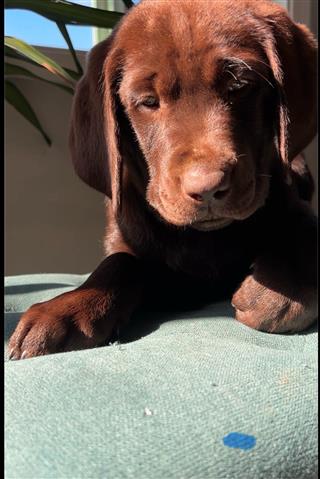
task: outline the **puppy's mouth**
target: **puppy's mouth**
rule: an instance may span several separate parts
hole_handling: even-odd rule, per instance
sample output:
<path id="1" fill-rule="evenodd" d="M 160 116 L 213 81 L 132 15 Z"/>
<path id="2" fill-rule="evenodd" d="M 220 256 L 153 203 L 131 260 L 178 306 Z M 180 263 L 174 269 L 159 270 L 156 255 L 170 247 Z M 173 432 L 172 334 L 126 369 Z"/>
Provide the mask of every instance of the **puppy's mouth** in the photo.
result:
<path id="1" fill-rule="evenodd" d="M 200 231 L 211 231 L 224 228 L 235 221 L 242 221 L 248 218 L 254 214 L 256 210 L 263 206 L 265 199 L 265 195 L 256 195 L 256 186 L 253 182 L 253 188 L 248 188 L 247 193 L 242 199 L 241 205 L 238 204 L 238 207 L 234 208 L 230 205 L 227 211 L 221 211 L 221 215 L 217 216 L 209 216 L 200 220 L 197 220 L 190 225 L 191 227 Z"/>
<path id="2" fill-rule="evenodd" d="M 190 225 L 192 228 L 201 231 L 211 231 L 221 229 L 227 226 L 233 222 L 233 219 L 229 218 L 217 218 L 213 219 L 209 219 L 195 222 Z"/>
<path id="3" fill-rule="evenodd" d="M 156 201 L 149 199 L 149 204 L 156 210 L 160 217 L 170 224 L 179 227 L 188 227 L 203 232 L 219 230 L 228 226 L 235 221 L 241 221 L 245 220 L 255 213 L 255 211 L 264 205 L 269 187 L 269 182 L 259 180 L 257 181 L 251 181 L 244 190 L 240 200 L 230 202 L 222 208 L 211 208 L 210 206 L 201 208 L 197 211 L 190 209 L 190 204 L 177 201 L 174 203 L 165 191 L 161 191 L 156 197 Z"/>

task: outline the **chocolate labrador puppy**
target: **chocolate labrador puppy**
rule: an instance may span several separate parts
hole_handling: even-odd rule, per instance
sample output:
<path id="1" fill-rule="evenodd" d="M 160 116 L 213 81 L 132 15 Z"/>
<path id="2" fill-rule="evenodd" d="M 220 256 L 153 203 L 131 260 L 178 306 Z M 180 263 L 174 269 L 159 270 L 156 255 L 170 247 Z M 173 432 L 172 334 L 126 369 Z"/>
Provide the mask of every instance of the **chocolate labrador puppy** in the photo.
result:
<path id="1" fill-rule="evenodd" d="M 237 320 L 253 328 L 274 333 L 302 331 L 315 321 L 317 314 L 316 254 L 317 250 L 317 221 L 308 203 L 312 193 L 312 180 L 301 153 L 316 134 L 316 42 L 308 29 L 290 19 L 285 9 L 267 0 L 175 0 L 144 0 L 128 12 L 110 37 L 93 48 L 90 54 L 85 74 L 78 84 L 72 111 L 70 141 L 71 153 L 76 172 L 89 185 L 106 195 L 107 223 L 104 260 L 81 287 L 45 302 L 33 305 L 22 317 L 10 341 L 10 356 L 16 359 L 96 346 L 105 343 L 115 331 L 123 328 L 135 310 L 145 304 L 184 308 L 227 297 L 231 298 Z"/>

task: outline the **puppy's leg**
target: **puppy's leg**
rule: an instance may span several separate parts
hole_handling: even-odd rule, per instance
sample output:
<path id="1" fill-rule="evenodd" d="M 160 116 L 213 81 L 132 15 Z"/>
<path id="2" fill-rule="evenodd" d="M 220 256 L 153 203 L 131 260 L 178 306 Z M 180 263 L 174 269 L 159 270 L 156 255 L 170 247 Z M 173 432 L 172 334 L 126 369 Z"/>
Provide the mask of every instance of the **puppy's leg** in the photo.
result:
<path id="1" fill-rule="evenodd" d="M 232 301 L 236 311 L 236 319 L 253 328 L 271 333 L 299 332 L 307 328 L 317 319 L 317 225 L 316 220 L 306 204 L 295 211 L 288 212 L 287 218 L 283 218 L 283 227 L 278 229 L 270 230 L 263 253 L 255 260 L 251 274 L 247 276 L 234 295 Z"/>
<path id="2" fill-rule="evenodd" d="M 73 291 L 62 294 L 51 300 L 33 305 L 23 315 L 9 342 L 9 353 L 11 358 L 18 359 L 64 351 L 88 348 L 100 345 L 110 338 L 111 334 L 126 323 L 142 299 L 143 281 L 142 267 L 140 261 L 132 255 L 125 253 L 116 253 L 106 258 L 91 275 L 83 285 Z"/>

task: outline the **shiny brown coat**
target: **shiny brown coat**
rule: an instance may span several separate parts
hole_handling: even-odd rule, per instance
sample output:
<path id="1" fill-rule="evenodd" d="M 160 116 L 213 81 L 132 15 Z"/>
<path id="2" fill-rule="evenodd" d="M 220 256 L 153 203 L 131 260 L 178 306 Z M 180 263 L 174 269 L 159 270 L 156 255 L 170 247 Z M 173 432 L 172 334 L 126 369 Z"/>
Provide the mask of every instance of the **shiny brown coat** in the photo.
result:
<path id="1" fill-rule="evenodd" d="M 312 180 L 301 153 L 316 134 L 316 45 L 313 36 L 305 26 L 294 23 L 283 8 L 267 0 L 175 0 L 144 0 L 126 15 L 110 37 L 92 49 L 85 74 L 78 84 L 72 112 L 70 140 L 71 155 L 77 173 L 86 183 L 106 195 L 107 223 L 105 240 L 106 258 L 80 288 L 43 303 L 32 306 L 22 317 L 10 341 L 11 358 L 20 358 L 104 344 L 126 324 L 135 310 L 143 305 L 157 309 L 194 307 L 204 302 L 230 297 L 235 310 L 235 318 L 251 327 L 270 332 L 296 332 L 308 327 L 316 320 L 316 220 L 308 203 L 312 193 Z"/>

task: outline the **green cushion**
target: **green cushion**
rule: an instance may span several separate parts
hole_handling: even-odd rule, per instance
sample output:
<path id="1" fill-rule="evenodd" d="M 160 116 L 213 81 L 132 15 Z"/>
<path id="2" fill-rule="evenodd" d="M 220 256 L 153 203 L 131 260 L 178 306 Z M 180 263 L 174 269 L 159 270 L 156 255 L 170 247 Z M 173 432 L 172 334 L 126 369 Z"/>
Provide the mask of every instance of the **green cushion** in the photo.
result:
<path id="1" fill-rule="evenodd" d="M 300 479 L 315 478 L 317 469 L 317 335 L 316 328 L 298 335 L 273 335 L 254 331 L 232 319 L 232 310 L 227 303 L 218 303 L 194 312 L 176 314 L 145 313 L 134 319 L 137 325 L 131 328 L 122 343 L 89 350 L 59 354 L 5 363 L 6 479 L 78 479 L 210 479 Z M 10 335 L 22 311 L 35 302 L 45 300 L 80 284 L 86 276 L 51 274 L 9 277 L 6 281 L 6 336 Z"/>

